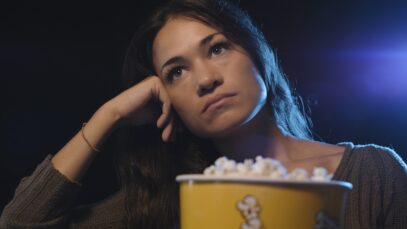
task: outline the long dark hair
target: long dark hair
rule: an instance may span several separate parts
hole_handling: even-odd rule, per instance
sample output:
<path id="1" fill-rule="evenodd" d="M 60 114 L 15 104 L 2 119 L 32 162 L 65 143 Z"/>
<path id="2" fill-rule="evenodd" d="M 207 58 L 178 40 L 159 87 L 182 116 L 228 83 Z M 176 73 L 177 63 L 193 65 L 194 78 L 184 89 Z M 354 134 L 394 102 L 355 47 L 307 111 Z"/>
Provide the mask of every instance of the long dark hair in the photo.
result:
<path id="1" fill-rule="evenodd" d="M 298 138 L 307 139 L 311 138 L 308 119 L 300 111 L 298 104 L 299 99 L 292 94 L 288 82 L 279 67 L 273 51 L 266 40 L 263 34 L 254 24 L 246 12 L 229 0 L 173 0 L 158 9 L 137 31 L 130 43 L 124 63 L 123 70 L 124 83 L 126 88 L 131 87 L 149 75 L 156 75 L 152 61 L 152 44 L 156 35 L 169 19 L 178 16 L 190 17 L 208 25 L 222 32 L 228 39 L 244 48 L 250 55 L 267 86 L 269 105 L 272 111 L 272 118 L 282 132 Z M 126 192 L 126 207 L 128 214 L 128 226 L 136 228 L 170 228 L 178 222 L 178 187 L 174 180 L 176 174 L 200 172 L 217 155 L 207 141 L 197 138 L 187 131 L 170 144 L 165 144 L 161 141 L 159 132 L 153 127 L 139 128 L 127 127 L 122 130 L 119 166 L 122 185 Z"/>

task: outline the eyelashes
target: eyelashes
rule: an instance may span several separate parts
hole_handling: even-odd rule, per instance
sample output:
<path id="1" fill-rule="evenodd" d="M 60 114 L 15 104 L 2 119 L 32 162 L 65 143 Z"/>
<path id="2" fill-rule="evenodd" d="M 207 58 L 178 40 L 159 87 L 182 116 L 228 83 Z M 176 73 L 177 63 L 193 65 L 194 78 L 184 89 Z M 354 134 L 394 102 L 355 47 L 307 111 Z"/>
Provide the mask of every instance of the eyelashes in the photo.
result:
<path id="1" fill-rule="evenodd" d="M 221 42 L 215 43 L 209 50 L 209 55 L 220 55 L 225 51 L 230 48 L 230 46 L 229 42 L 223 41 Z"/>
<path id="2" fill-rule="evenodd" d="M 179 77 L 181 75 L 185 68 L 184 66 L 175 66 L 177 67 L 172 67 L 165 76 L 166 80 L 168 81 L 172 81 L 175 77 Z"/>
<path id="3" fill-rule="evenodd" d="M 228 50 L 230 49 L 231 45 L 229 42 L 225 41 L 221 41 L 214 44 L 209 48 L 207 56 L 210 58 L 213 58 L 222 55 Z M 172 67 L 164 74 L 166 81 L 171 82 L 182 75 L 185 70 L 187 69 L 187 65 L 176 65 Z"/>

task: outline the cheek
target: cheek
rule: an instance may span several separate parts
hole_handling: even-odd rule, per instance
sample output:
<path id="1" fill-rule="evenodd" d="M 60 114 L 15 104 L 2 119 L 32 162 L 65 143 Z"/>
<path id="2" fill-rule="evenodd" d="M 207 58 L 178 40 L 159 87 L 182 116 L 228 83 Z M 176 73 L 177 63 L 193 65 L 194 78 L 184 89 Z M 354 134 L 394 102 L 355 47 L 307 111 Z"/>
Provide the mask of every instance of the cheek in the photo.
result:
<path id="1" fill-rule="evenodd" d="M 267 101 L 268 92 L 267 91 L 266 85 L 262 77 L 257 73 L 256 73 L 253 84 L 254 83 L 256 86 L 256 91 L 254 91 L 252 92 L 256 98 L 254 102 L 257 103 L 254 105 L 258 108 L 254 108 L 254 110 L 257 110 L 265 105 Z"/>
<path id="2" fill-rule="evenodd" d="M 248 99 L 257 100 L 255 99 L 264 100 L 267 95 L 267 89 L 264 81 L 259 72 L 252 61 L 246 57 L 244 57 L 234 64 L 235 73 L 234 75 L 236 76 L 235 83 L 239 84 L 238 86 L 247 93 Z"/>
<path id="3" fill-rule="evenodd" d="M 172 107 L 179 117 L 183 123 L 187 123 L 192 121 L 196 116 L 197 118 L 197 113 L 196 111 L 198 108 L 197 102 L 192 99 L 190 95 L 189 97 L 187 92 L 183 91 L 182 93 L 179 92 L 170 94 L 170 98 L 172 105 Z M 182 90 L 178 90 L 176 91 L 180 91 Z"/>
<path id="4" fill-rule="evenodd" d="M 246 59 L 242 59 L 239 66 L 239 72 L 240 70 L 239 79 L 239 84 L 244 92 L 245 96 L 244 104 L 244 115 L 246 118 L 245 122 L 251 120 L 264 106 L 267 102 L 267 90 L 265 82 L 261 76 L 259 72 L 255 66 L 251 61 Z"/>
<path id="5" fill-rule="evenodd" d="M 185 99 L 189 96 L 183 96 L 186 98 L 184 99 L 175 100 L 172 105 L 173 108 L 178 117 L 180 122 L 190 131 L 194 134 L 198 136 L 203 136 L 202 132 L 205 128 L 205 123 L 207 124 L 204 120 L 200 119 L 200 107 L 197 102 L 192 99 Z"/>

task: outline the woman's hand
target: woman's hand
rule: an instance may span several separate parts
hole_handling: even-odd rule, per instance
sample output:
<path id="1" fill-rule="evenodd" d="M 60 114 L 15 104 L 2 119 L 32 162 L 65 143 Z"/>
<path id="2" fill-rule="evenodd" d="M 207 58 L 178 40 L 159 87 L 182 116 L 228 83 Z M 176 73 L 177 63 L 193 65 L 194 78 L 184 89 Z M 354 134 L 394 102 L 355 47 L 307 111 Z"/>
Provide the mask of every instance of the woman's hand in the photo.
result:
<path id="1" fill-rule="evenodd" d="M 87 123 L 52 159 L 52 163 L 57 170 L 72 181 L 80 181 L 90 165 L 97 153 L 92 149 L 100 147 L 111 132 L 116 126 L 125 124 L 132 125 L 137 125 L 156 122 L 158 128 L 163 128 L 162 137 L 163 141 L 169 141 L 173 130 L 173 119 L 171 113 L 171 105 L 169 97 L 160 79 L 156 76 L 150 76 L 134 86 L 126 90 L 107 102 L 91 117 Z M 160 112 L 160 104 L 161 106 L 161 115 Z"/>
<path id="2" fill-rule="evenodd" d="M 163 141 L 170 141 L 174 123 L 171 112 L 171 103 L 168 95 L 160 79 L 156 76 L 150 76 L 139 83 L 121 93 L 106 103 L 104 108 L 108 108 L 113 115 L 117 117 L 120 125 L 126 124 L 139 125 L 156 122 L 157 128 L 163 128 L 162 137 Z M 160 104 L 161 106 L 161 112 L 160 109 Z"/>

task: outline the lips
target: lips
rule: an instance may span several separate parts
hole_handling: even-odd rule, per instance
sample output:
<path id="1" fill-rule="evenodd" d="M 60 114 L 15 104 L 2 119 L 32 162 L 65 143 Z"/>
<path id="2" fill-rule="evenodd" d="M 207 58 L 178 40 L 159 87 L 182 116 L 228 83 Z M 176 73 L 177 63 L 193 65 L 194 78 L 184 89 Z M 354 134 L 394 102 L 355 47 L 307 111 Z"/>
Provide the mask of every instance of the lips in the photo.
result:
<path id="1" fill-rule="evenodd" d="M 236 95 L 236 93 L 220 93 L 222 94 L 218 94 L 208 99 L 204 106 L 202 110 L 202 113 L 206 112 L 208 109 L 209 108 L 216 103 L 226 98 L 232 97 Z"/>

